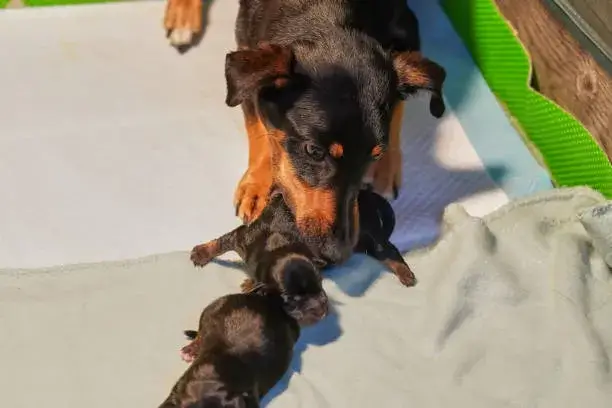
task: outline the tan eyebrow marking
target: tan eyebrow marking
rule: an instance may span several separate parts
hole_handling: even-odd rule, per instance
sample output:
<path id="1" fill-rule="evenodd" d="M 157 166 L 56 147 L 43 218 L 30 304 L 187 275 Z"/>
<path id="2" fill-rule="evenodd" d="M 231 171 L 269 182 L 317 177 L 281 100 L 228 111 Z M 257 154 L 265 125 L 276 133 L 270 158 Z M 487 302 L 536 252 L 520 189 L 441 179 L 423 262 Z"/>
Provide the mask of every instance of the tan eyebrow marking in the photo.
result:
<path id="1" fill-rule="evenodd" d="M 383 151 L 383 150 L 382 146 L 378 145 L 374 147 L 371 152 L 371 156 L 374 158 L 378 158 L 382 155 Z"/>
<path id="2" fill-rule="evenodd" d="M 337 143 L 332 143 L 329 148 L 329 152 L 332 157 L 337 159 L 343 156 L 343 147 L 341 144 Z"/>

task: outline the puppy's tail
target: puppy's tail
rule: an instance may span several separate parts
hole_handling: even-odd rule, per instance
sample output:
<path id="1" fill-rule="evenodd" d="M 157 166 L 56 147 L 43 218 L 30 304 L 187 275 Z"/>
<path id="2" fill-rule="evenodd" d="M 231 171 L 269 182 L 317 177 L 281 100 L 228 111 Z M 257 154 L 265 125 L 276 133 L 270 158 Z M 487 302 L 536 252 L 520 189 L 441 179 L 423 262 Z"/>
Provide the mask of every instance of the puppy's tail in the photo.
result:
<path id="1" fill-rule="evenodd" d="M 198 331 L 192 330 L 186 330 L 183 332 L 186 337 L 190 340 L 194 340 L 197 336 L 198 335 Z"/>

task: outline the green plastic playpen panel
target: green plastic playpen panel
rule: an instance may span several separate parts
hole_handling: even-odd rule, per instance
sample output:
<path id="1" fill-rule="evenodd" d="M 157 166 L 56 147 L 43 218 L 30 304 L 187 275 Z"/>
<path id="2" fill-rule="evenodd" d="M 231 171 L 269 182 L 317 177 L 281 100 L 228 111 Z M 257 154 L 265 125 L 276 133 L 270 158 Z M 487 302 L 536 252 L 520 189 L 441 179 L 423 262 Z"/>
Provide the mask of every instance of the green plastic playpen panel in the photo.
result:
<path id="1" fill-rule="evenodd" d="M 539 151 L 556 185 L 563 186 L 573 186 L 586 185 L 599 191 L 607 197 L 612 199 L 612 165 L 605 154 L 582 124 L 557 105 L 530 87 L 531 73 L 531 63 L 527 53 L 501 14 L 492 0 L 442 0 L 442 5 L 458 33 L 464 42 L 491 89 L 517 121 L 527 137 Z"/>

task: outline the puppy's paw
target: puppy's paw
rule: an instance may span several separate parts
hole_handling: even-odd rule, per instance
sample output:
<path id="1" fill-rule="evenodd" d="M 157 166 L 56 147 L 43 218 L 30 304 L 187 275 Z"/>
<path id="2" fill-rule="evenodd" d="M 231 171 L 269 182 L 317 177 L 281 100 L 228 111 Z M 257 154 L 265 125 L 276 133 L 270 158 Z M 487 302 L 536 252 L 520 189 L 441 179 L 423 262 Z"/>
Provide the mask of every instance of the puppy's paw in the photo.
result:
<path id="1" fill-rule="evenodd" d="M 193 263 L 195 267 L 202 267 L 209 263 L 214 257 L 216 252 L 216 241 L 213 241 L 198 245 L 193 248 L 191 252 L 190 258 Z"/>
<path id="2" fill-rule="evenodd" d="M 244 280 L 240 286 L 242 293 L 247 293 L 251 292 L 255 288 L 256 282 L 255 280 L 248 278 Z"/>
<path id="3" fill-rule="evenodd" d="M 390 150 L 384 153 L 382 157 L 371 165 L 363 179 L 363 183 L 367 186 L 371 186 L 375 192 L 386 198 L 387 200 L 391 201 L 397 198 L 402 180 L 402 155 L 401 150 Z"/>
<path id="4" fill-rule="evenodd" d="M 164 20 L 164 24 L 167 34 L 169 40 L 172 45 L 179 48 L 191 45 L 194 38 L 202 29 L 202 0 L 168 0 Z"/>
<path id="5" fill-rule="evenodd" d="M 236 215 L 245 223 L 249 223 L 258 218 L 261 213 L 267 204 L 272 183 L 272 176 L 269 168 L 262 167 L 255 169 L 248 169 L 239 183 L 235 192 L 234 199 L 234 203 L 236 210 Z"/>
<path id="6" fill-rule="evenodd" d="M 189 363 L 193 362 L 197 356 L 199 348 L 198 344 L 197 339 L 196 339 L 186 346 L 183 347 L 180 352 L 181 359 L 186 362 Z"/>
<path id="7" fill-rule="evenodd" d="M 399 280 L 402 285 L 409 287 L 416 285 L 416 278 L 414 274 L 406 263 L 390 260 L 384 262 L 387 267 L 394 273 Z"/>

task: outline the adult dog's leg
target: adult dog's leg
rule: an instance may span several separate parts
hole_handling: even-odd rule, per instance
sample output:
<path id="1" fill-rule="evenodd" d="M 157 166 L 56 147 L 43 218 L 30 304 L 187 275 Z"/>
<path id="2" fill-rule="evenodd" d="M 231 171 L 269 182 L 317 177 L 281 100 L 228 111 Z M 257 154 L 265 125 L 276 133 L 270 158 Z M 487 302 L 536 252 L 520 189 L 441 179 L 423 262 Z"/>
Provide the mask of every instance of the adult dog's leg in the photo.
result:
<path id="1" fill-rule="evenodd" d="M 268 201 L 268 198 L 272 183 L 272 170 L 271 147 L 268 131 L 257 113 L 254 104 L 250 101 L 244 101 L 242 105 L 249 147 L 248 167 L 237 187 L 234 198 L 234 204 L 236 209 L 236 213 L 244 222 L 249 223 L 256 219 L 260 215 Z"/>
<path id="2" fill-rule="evenodd" d="M 404 106 L 404 102 L 400 99 L 394 107 L 392 117 L 390 129 L 389 142 L 387 150 L 380 159 L 372 164 L 364 179 L 365 184 L 371 184 L 376 192 L 389 200 L 397 198 L 402 179 L 401 131 Z"/>
<path id="3" fill-rule="evenodd" d="M 202 26 L 202 0 L 167 0 L 167 5 L 164 20 L 164 25 L 171 44 L 178 47 L 183 46 L 188 46 L 192 41 L 195 35 L 201 32 Z"/>

